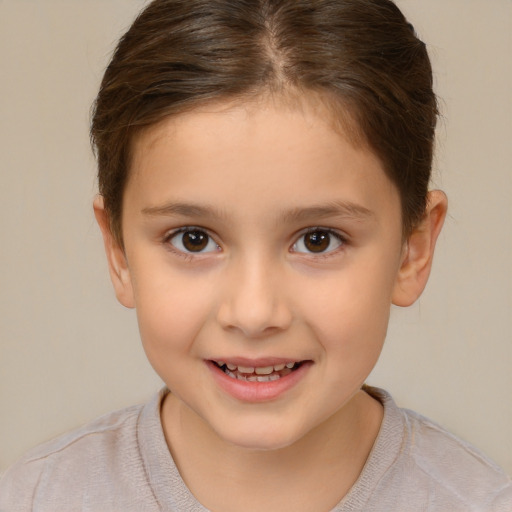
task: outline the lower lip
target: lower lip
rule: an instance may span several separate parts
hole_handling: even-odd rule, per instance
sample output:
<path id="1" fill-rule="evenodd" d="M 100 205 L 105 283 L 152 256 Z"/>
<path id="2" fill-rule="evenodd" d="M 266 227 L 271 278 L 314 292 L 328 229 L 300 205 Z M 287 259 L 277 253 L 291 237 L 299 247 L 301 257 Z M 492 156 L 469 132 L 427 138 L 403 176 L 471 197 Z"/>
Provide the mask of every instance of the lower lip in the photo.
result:
<path id="1" fill-rule="evenodd" d="M 206 361 L 212 373 L 215 380 L 224 392 L 236 399 L 241 401 L 254 403 L 275 400 L 292 388 L 303 379 L 312 363 L 306 361 L 300 365 L 300 367 L 285 376 L 273 381 L 261 382 L 253 382 L 245 381 L 233 378 L 225 374 L 216 364 L 211 361 Z"/>

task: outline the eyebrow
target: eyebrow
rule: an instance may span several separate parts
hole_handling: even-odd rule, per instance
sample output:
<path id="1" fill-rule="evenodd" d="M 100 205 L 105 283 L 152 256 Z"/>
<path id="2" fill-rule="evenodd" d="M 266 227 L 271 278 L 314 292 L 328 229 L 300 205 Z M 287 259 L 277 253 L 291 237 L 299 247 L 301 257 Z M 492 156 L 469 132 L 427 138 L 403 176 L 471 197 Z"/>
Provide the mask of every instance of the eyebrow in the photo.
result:
<path id="1" fill-rule="evenodd" d="M 225 216 L 222 212 L 209 205 L 203 206 L 190 203 L 178 203 L 170 202 L 159 206 L 143 208 L 141 213 L 151 216 L 173 216 L 196 217 L 215 217 L 220 218 Z"/>
<path id="2" fill-rule="evenodd" d="M 309 207 L 299 207 L 283 212 L 281 218 L 285 222 L 303 222 L 313 218 L 318 219 L 332 217 L 348 218 L 361 221 L 366 220 L 370 220 L 375 217 L 375 213 L 363 206 L 352 202 L 340 201 L 336 201 L 325 204 L 308 206 Z M 224 212 L 210 205 L 201 205 L 190 203 L 170 202 L 159 206 L 149 207 L 142 209 L 142 213 L 149 216 L 176 216 L 205 218 L 204 217 L 221 219 L 226 217 Z"/>
<path id="3" fill-rule="evenodd" d="M 314 205 L 307 207 L 293 209 L 284 213 L 283 220 L 288 222 L 293 221 L 298 222 L 305 221 L 312 218 L 324 218 L 337 217 L 363 221 L 364 220 L 370 220 L 375 217 L 375 213 L 363 206 L 352 202 L 340 201 L 335 201 L 324 205 Z"/>

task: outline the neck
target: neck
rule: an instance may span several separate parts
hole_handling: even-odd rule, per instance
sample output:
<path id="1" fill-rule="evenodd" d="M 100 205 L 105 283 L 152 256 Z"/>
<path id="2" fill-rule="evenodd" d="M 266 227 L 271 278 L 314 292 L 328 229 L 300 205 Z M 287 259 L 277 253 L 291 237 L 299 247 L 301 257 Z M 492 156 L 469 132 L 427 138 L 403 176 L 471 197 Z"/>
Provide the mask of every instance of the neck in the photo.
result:
<path id="1" fill-rule="evenodd" d="M 210 510 L 228 512 L 242 509 L 247 512 L 265 510 L 269 511 L 291 509 L 297 511 L 329 511 L 345 496 L 357 479 L 371 450 L 382 421 L 382 405 L 361 390 L 339 411 L 292 445 L 275 450 L 253 450 L 231 444 L 218 437 L 201 418 L 170 393 L 165 399 L 162 410 L 162 421 L 168 445 L 182 478 L 197 499 Z"/>

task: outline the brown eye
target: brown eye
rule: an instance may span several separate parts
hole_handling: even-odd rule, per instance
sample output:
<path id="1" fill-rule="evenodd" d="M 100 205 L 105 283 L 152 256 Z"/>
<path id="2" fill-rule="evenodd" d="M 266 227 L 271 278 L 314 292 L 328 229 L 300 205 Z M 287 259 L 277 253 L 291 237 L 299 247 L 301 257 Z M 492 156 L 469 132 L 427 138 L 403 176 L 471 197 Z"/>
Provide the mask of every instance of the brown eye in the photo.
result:
<path id="1" fill-rule="evenodd" d="M 203 250 L 207 246 L 209 238 L 207 234 L 203 232 L 199 231 L 187 231 L 182 236 L 182 241 L 185 248 L 189 251 L 194 252 L 198 252 Z"/>
<path id="2" fill-rule="evenodd" d="M 336 233 L 332 231 L 320 229 L 316 229 L 306 233 L 300 237 L 298 241 L 294 244 L 293 249 L 294 252 L 309 253 L 323 253 L 330 252 L 342 245 L 343 241 L 342 237 Z"/>
<path id="3" fill-rule="evenodd" d="M 315 231 L 304 236 L 304 243 L 307 249 L 312 252 L 323 252 L 330 246 L 331 237 L 329 233 L 322 231 Z"/>
<path id="4" fill-rule="evenodd" d="M 172 236 L 169 240 L 172 245 L 181 251 L 187 253 L 193 253 L 210 252 L 218 249 L 217 245 L 205 231 L 198 229 L 188 229 L 186 230 L 182 230 Z"/>

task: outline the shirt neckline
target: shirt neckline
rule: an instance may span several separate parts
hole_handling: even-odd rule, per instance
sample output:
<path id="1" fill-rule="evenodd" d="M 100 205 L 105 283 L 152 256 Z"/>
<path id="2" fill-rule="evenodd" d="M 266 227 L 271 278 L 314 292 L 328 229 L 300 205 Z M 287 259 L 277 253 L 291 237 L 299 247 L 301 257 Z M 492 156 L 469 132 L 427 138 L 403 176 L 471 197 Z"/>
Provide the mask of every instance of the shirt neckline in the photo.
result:
<path id="1" fill-rule="evenodd" d="M 194 512 L 208 512 L 208 510 L 198 502 L 181 477 L 166 443 L 160 416 L 161 406 L 165 397 L 170 391 L 164 387 L 141 410 L 137 426 L 137 440 L 148 483 L 162 511 L 171 510 Z M 365 386 L 364 390 L 383 405 L 384 411 L 382 423 L 372 449 L 360 475 L 345 497 L 333 508 L 330 512 L 345 512 L 360 511 L 368 501 L 377 483 L 398 458 L 403 440 L 403 420 L 400 410 L 388 393 L 380 388 Z"/>

